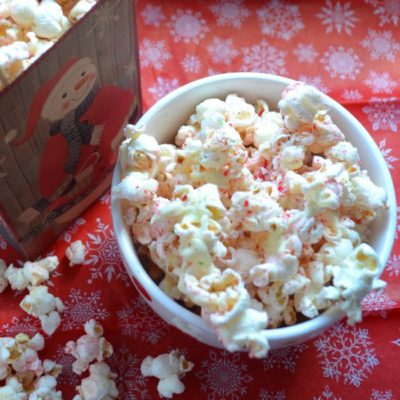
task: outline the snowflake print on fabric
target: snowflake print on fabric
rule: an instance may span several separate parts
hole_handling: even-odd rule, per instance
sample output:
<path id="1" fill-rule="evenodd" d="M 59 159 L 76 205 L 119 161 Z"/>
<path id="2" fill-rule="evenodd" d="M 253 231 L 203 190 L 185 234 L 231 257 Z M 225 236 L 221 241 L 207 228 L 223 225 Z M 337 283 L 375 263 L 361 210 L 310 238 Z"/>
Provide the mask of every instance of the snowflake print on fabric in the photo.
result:
<path id="1" fill-rule="evenodd" d="M 128 348 L 126 344 L 124 343 L 117 348 L 114 353 L 107 361 L 110 366 L 111 370 L 117 374 L 115 381 L 119 392 L 119 400 L 151 400 L 152 398 L 147 390 L 145 380 L 140 371 L 140 367 L 141 361 L 136 355 L 132 354 L 132 350 Z"/>
<path id="2" fill-rule="evenodd" d="M 324 53 L 321 63 L 325 65 L 325 70 L 327 70 L 332 78 L 338 78 L 343 80 L 348 79 L 354 80 L 360 72 L 360 70 L 364 65 L 360 60 L 357 54 L 355 54 L 353 49 L 351 48 L 346 49 L 342 46 L 337 47 L 329 46 L 329 50 Z"/>
<path id="3" fill-rule="evenodd" d="M 102 222 L 100 218 L 96 218 L 97 226 L 93 233 L 87 233 L 88 241 L 86 241 L 86 246 L 89 250 L 89 254 L 86 259 L 84 264 L 90 266 L 90 270 L 91 274 L 88 283 L 91 284 L 97 279 L 101 279 L 105 278 L 109 283 L 115 278 L 123 281 L 127 287 L 130 283 L 129 278 L 125 270 L 122 265 L 114 232 L 110 225 Z"/>
<path id="4" fill-rule="evenodd" d="M 30 316 L 17 317 L 15 316 L 10 320 L 12 321 L 0 325 L 0 337 L 5 336 L 14 336 L 20 333 L 25 333 L 31 337 L 40 331 L 39 320 Z"/>
<path id="5" fill-rule="evenodd" d="M 58 240 L 62 240 L 68 243 L 72 242 L 73 235 L 77 233 L 81 226 L 82 227 L 85 223 L 86 225 L 86 220 L 82 218 L 78 218 L 71 224 L 59 238 Z"/>
<path id="6" fill-rule="evenodd" d="M 371 4 L 374 8 L 374 14 L 379 16 L 380 20 L 380 26 L 387 24 L 392 23 L 396 26 L 400 23 L 400 2 L 397 0 L 366 0 L 366 4 Z"/>
<path id="7" fill-rule="evenodd" d="M 299 43 L 295 49 L 293 51 L 297 58 L 298 62 L 305 63 L 313 63 L 317 56 L 318 56 L 318 52 L 315 49 L 313 44 L 309 44 Z"/>
<path id="8" fill-rule="evenodd" d="M 334 3 L 330 0 L 326 0 L 325 6 L 322 8 L 322 12 L 315 15 L 322 20 L 322 24 L 326 26 L 326 32 L 329 33 L 333 32 L 334 30 L 339 34 L 343 31 L 350 35 L 352 30 L 355 26 L 355 24 L 359 19 L 354 16 L 354 11 L 350 9 L 351 5 L 349 2 L 344 3 L 338 2 Z"/>
<path id="9" fill-rule="evenodd" d="M 217 20 L 217 26 L 231 26 L 238 29 L 241 28 L 243 21 L 252 14 L 244 4 L 244 0 L 221 0 L 218 2 L 210 6 L 209 9 L 214 15 Z"/>
<path id="10" fill-rule="evenodd" d="M 298 80 L 306 83 L 312 86 L 325 93 L 328 93 L 329 89 L 322 83 L 322 78 L 319 76 L 313 76 L 315 77 L 310 76 L 300 75 L 298 79 Z"/>
<path id="11" fill-rule="evenodd" d="M 382 73 L 374 71 L 370 71 L 368 78 L 363 82 L 371 89 L 372 93 L 385 93 L 390 94 L 397 85 L 398 85 L 396 81 L 392 80 L 388 72 L 382 72 Z"/>
<path id="12" fill-rule="evenodd" d="M 264 370 L 274 369 L 278 368 L 286 370 L 294 374 L 297 360 L 300 356 L 308 346 L 305 344 L 300 344 L 298 345 L 284 348 L 270 351 L 267 358 L 266 357 L 263 361 Z"/>
<path id="13" fill-rule="evenodd" d="M 399 339 L 392 341 L 392 343 L 399 347 L 400 347 L 400 337 Z"/>
<path id="14" fill-rule="evenodd" d="M 62 316 L 62 330 L 65 331 L 75 329 L 81 329 L 84 324 L 89 320 L 93 318 L 99 322 L 100 320 L 104 320 L 110 316 L 110 314 L 106 309 L 101 301 L 101 292 L 100 290 L 88 293 L 84 292 L 82 293 L 80 289 L 72 288 L 68 300 L 64 301 L 66 308 Z"/>
<path id="15" fill-rule="evenodd" d="M 138 297 L 139 298 L 131 299 L 130 302 L 125 307 L 117 312 L 118 320 L 118 324 L 121 330 L 122 335 L 134 338 L 139 338 L 143 341 L 153 344 L 156 344 L 159 340 L 170 332 L 170 328 L 168 324 L 153 312 L 153 311 L 142 298 Z"/>
<path id="16" fill-rule="evenodd" d="M 391 277 L 396 277 L 400 276 L 400 256 L 394 254 L 392 255 L 391 255 L 386 265 L 385 270 L 389 275 Z M 399 212 L 400 207 L 398 207 L 397 210 L 398 214 L 397 219 L 398 222 L 399 220 Z M 397 224 L 397 232 L 398 230 L 399 232 L 400 228 L 399 222 Z"/>
<path id="17" fill-rule="evenodd" d="M 314 396 L 312 400 L 343 400 L 341 399 L 343 398 L 334 396 L 334 394 L 331 390 L 328 385 L 326 385 L 322 393 L 317 397 Z"/>
<path id="18" fill-rule="evenodd" d="M 171 54 L 167 49 L 164 40 L 157 41 L 153 41 L 148 39 L 144 39 L 140 47 L 140 59 L 141 67 L 152 67 L 157 70 L 162 70 L 165 63 L 167 61 L 171 58 Z"/>
<path id="19" fill-rule="evenodd" d="M 380 98 L 372 97 L 368 105 L 362 108 L 362 111 L 367 115 L 368 119 L 372 124 L 372 128 L 374 131 L 379 130 L 390 130 L 393 132 L 397 132 L 400 121 L 400 101 L 394 97 L 388 98 Z"/>
<path id="20" fill-rule="evenodd" d="M 199 57 L 195 55 L 193 55 L 187 54 L 183 59 L 181 62 L 182 67 L 186 73 L 198 73 L 200 70 L 202 65 Z"/>
<path id="21" fill-rule="evenodd" d="M 367 35 L 361 42 L 362 46 L 368 51 L 372 60 L 376 60 L 381 59 L 390 61 L 394 62 L 400 49 L 400 43 L 395 40 L 392 35 L 392 31 L 376 31 L 370 28 Z"/>
<path id="22" fill-rule="evenodd" d="M 162 11 L 161 6 L 157 6 L 149 4 L 148 3 L 140 13 L 143 19 L 144 25 L 159 27 L 161 22 L 165 20 L 165 16 L 163 12 Z"/>
<path id="23" fill-rule="evenodd" d="M 347 101 L 354 101 L 356 102 L 362 100 L 363 97 L 361 93 L 357 90 L 355 90 L 345 89 L 343 93 L 342 94 L 342 98 Z"/>
<path id="24" fill-rule="evenodd" d="M 279 0 L 272 0 L 265 6 L 259 9 L 257 12 L 258 19 L 261 25 L 262 33 L 274 37 L 288 41 L 289 40 L 304 28 L 304 27 L 298 6 Z"/>
<path id="25" fill-rule="evenodd" d="M 233 59 L 239 55 L 239 53 L 233 45 L 232 39 L 223 39 L 215 37 L 211 43 L 207 46 L 207 50 L 211 57 L 212 62 L 221 64 L 230 65 Z"/>
<path id="26" fill-rule="evenodd" d="M 209 29 L 206 24 L 205 20 L 202 16 L 200 12 L 194 12 L 190 9 L 186 10 L 178 9 L 176 13 L 171 18 L 170 22 L 167 23 L 167 25 L 170 29 L 170 33 L 173 37 L 175 42 L 179 42 L 190 43 L 198 44 L 200 40 L 204 38 L 205 34 Z"/>
<path id="27" fill-rule="evenodd" d="M 396 304 L 396 302 L 392 301 L 388 295 L 388 294 L 384 292 L 384 289 L 375 290 L 370 292 L 362 301 L 362 307 L 364 316 L 371 315 L 378 315 L 382 317 L 382 318 L 386 318 L 387 314 L 387 310 L 392 309 Z"/>
<path id="28" fill-rule="evenodd" d="M 339 323 L 321 337 L 314 342 L 317 352 L 317 357 L 323 359 L 318 363 L 322 366 L 324 377 L 334 379 L 337 383 L 343 378 L 343 383 L 359 387 L 362 381 L 367 378 L 372 371 L 379 363 L 372 345 L 373 344 L 368 335 L 368 329 L 364 329 L 350 326 L 344 323 Z"/>
<path id="29" fill-rule="evenodd" d="M 248 368 L 241 357 L 241 353 L 235 353 L 231 354 L 226 351 L 217 352 L 211 350 L 207 359 L 203 360 L 201 364 L 201 370 L 195 374 L 201 381 L 201 390 L 207 394 L 207 400 L 216 400 L 222 398 L 226 400 L 238 400 L 246 394 L 247 390 L 247 384 L 254 379 L 248 373 Z"/>
<path id="30" fill-rule="evenodd" d="M 258 44 L 243 49 L 243 61 L 242 70 L 252 72 L 262 72 L 281 75 L 288 73 L 285 68 L 285 61 L 286 51 L 281 50 L 269 44 L 267 41 L 263 40 Z"/>
<path id="31" fill-rule="evenodd" d="M 111 205 L 111 192 L 109 191 L 103 195 L 99 198 L 99 202 L 104 205 L 109 206 Z"/>
<path id="32" fill-rule="evenodd" d="M 381 391 L 374 389 L 372 391 L 370 400 L 394 400 L 392 391 L 391 390 Z"/>
<path id="33" fill-rule="evenodd" d="M 66 353 L 63 345 L 58 345 L 55 352 L 54 361 L 61 365 L 62 369 L 61 373 L 57 379 L 61 384 L 67 385 L 70 387 L 76 387 L 78 384 L 80 379 L 78 375 L 74 373 L 72 369 L 72 365 L 75 359 L 72 355 Z"/>
<path id="34" fill-rule="evenodd" d="M 386 139 L 387 138 L 383 139 L 379 142 L 378 146 L 386 162 L 388 168 L 390 169 L 394 169 L 393 164 L 394 163 L 399 160 L 399 159 L 391 154 L 392 153 L 392 149 L 390 148 L 386 148 Z"/>
<path id="35" fill-rule="evenodd" d="M 284 390 L 276 391 L 271 391 L 263 389 L 260 389 L 260 400 L 284 400 L 286 399 Z"/>
<path id="36" fill-rule="evenodd" d="M 117 0 L 112 2 L 104 2 L 102 6 L 94 11 L 94 21 L 93 25 L 87 32 L 87 36 L 93 34 L 93 32 L 98 31 L 99 33 L 99 37 L 102 38 L 106 32 L 107 28 L 112 25 L 116 23 L 120 18 L 120 17 L 117 13 L 120 4 L 120 0 Z"/>
<path id="37" fill-rule="evenodd" d="M 177 79 L 170 79 L 159 77 L 157 77 L 155 84 L 148 89 L 149 93 L 151 93 L 156 101 L 160 99 L 179 86 L 178 81 Z"/>

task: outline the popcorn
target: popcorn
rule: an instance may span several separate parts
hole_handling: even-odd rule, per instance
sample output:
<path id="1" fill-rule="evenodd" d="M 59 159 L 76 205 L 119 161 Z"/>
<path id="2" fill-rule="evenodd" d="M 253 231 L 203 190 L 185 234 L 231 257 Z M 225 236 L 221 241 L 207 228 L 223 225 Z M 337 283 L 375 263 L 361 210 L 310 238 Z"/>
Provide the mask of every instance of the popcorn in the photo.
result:
<path id="1" fill-rule="evenodd" d="M 71 10 L 68 17 L 69 17 L 70 21 L 75 22 L 82 18 L 86 13 L 90 11 L 92 7 L 96 4 L 96 0 L 79 0 L 74 6 Z"/>
<path id="2" fill-rule="evenodd" d="M 10 377 L 6 382 L 5 386 L 0 387 L 0 399 L 3 400 L 28 400 L 28 396 L 24 390 L 24 389 L 22 385 L 18 380 L 16 377 Z"/>
<path id="3" fill-rule="evenodd" d="M 230 351 L 246 349 L 251 357 L 263 358 L 268 352 L 267 329 L 297 323 L 299 313 L 311 319 L 336 303 L 346 314 L 350 324 L 361 319 L 360 301 L 372 289 L 382 287 L 383 283 L 377 279 L 380 269 L 377 256 L 372 248 L 365 244 L 370 223 L 386 206 L 386 192 L 372 182 L 361 166 L 357 149 L 347 142 L 344 135 L 329 116 L 329 99 L 314 88 L 298 82 L 285 90 L 278 105 L 280 112 L 270 111 L 264 99 L 259 101 L 255 107 L 233 93 L 224 100 L 208 99 L 198 105 L 186 124 L 179 129 L 175 142 L 179 147 L 160 145 L 142 129 L 127 125 L 126 138 L 119 151 L 123 179 L 113 190 L 114 197 L 122 200 L 124 219 L 130 227 L 135 241 L 148 247 L 149 258 L 160 268 L 159 286 L 171 297 L 189 306 L 201 307 L 201 315 L 212 325 L 224 347 Z"/>
<path id="4" fill-rule="evenodd" d="M 0 259 L 0 294 L 7 288 L 9 283 L 8 280 L 5 276 L 5 272 L 7 268 L 7 266 L 4 261 L 5 260 Z"/>
<path id="5" fill-rule="evenodd" d="M 47 335 L 51 336 L 61 323 L 60 313 L 64 311 L 65 307 L 60 299 L 48 292 L 48 286 L 29 287 L 29 294 L 24 297 L 20 304 L 21 308 L 30 315 L 40 319 L 42 329 Z"/>
<path id="6" fill-rule="evenodd" d="M 88 250 L 86 246 L 82 243 L 83 242 L 79 240 L 74 242 L 66 249 L 66 253 L 65 253 L 67 258 L 70 262 L 69 265 L 71 266 L 83 264 L 85 260 L 86 255 L 88 254 Z"/>
<path id="7" fill-rule="evenodd" d="M 157 388 L 160 397 L 172 398 L 174 394 L 182 394 L 185 388 L 183 383 L 180 379 L 188 372 L 192 370 L 194 364 L 189 361 L 182 355 L 179 355 L 179 350 L 174 350 L 169 353 L 160 355 L 154 358 L 149 356 L 144 359 L 141 364 L 141 372 L 144 377 L 152 376 L 158 378 L 159 382 Z"/>
<path id="8" fill-rule="evenodd" d="M 113 346 L 102 337 L 103 329 L 94 319 L 92 319 L 85 323 L 84 329 L 86 334 L 78 339 L 76 343 L 72 341 L 68 342 L 65 347 L 65 352 L 75 357 L 76 359 L 72 365 L 72 368 L 75 373 L 79 375 L 86 371 L 89 367 L 89 364 L 94 361 L 102 362 L 106 358 L 110 357 L 113 353 Z"/>
<path id="9" fill-rule="evenodd" d="M 118 390 L 114 381 L 117 375 L 111 372 L 110 368 L 105 362 L 97 362 L 89 367 L 90 376 L 84 379 L 83 379 L 80 386 L 78 386 L 77 390 L 79 394 L 74 397 L 73 400 L 98 400 L 102 399 L 106 400 L 117 399 L 119 394 Z"/>

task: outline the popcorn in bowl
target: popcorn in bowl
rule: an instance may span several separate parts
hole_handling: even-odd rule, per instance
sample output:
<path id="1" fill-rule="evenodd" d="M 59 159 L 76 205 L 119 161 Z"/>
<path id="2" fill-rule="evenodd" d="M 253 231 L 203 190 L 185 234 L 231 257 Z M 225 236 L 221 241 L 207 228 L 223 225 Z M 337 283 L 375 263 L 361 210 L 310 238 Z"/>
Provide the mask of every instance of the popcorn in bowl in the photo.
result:
<path id="1" fill-rule="evenodd" d="M 383 287 L 384 283 L 378 279 L 382 264 L 375 250 L 366 243 L 371 222 L 379 215 L 385 214 L 388 200 L 385 190 L 375 185 L 361 167 L 357 149 L 345 137 L 330 115 L 330 104 L 328 98 L 310 86 L 297 83 L 286 88 L 278 105 L 280 112 L 270 111 L 266 100 L 253 101 L 254 106 L 238 95 L 230 94 L 223 100 L 211 98 L 199 103 L 186 124 L 179 129 L 175 139 L 177 146 L 157 143 L 151 136 L 155 128 L 146 129 L 130 126 L 126 128 L 126 139 L 120 150 L 121 181 L 113 189 L 114 199 L 120 201 L 124 221 L 132 235 L 135 247 L 148 256 L 151 268 L 157 267 L 162 273 L 156 281 L 163 292 L 190 310 L 200 309 L 201 316 L 213 328 L 224 347 L 231 351 L 246 349 L 252 357 L 264 357 L 269 349 L 269 331 L 298 324 L 305 320 L 317 318 L 325 310 L 339 307 L 347 316 L 349 324 L 361 320 L 361 300 L 370 290 Z"/>

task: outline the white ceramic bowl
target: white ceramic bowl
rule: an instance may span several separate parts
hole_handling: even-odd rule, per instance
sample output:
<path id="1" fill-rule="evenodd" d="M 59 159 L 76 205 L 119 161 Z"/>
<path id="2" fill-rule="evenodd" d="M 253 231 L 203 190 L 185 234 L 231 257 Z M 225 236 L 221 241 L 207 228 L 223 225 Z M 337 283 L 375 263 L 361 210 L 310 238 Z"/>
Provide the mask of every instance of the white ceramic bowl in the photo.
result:
<path id="1" fill-rule="evenodd" d="M 282 77 L 257 73 L 229 73 L 201 79 L 185 85 L 170 93 L 160 100 L 143 115 L 137 124 L 146 126 L 147 133 L 155 136 L 159 143 L 171 143 L 180 126 L 184 124 L 189 116 L 194 112 L 195 106 L 207 98 L 216 97 L 223 99 L 230 93 L 236 93 L 252 103 L 261 98 L 266 99 L 271 108 L 275 108 L 284 88 L 295 81 Z M 123 262 L 136 287 L 153 310 L 167 322 L 204 343 L 216 347 L 222 347 L 213 330 L 202 318 L 181 306 L 161 291 L 148 275 L 138 259 L 129 231 L 124 224 L 119 202 L 112 199 L 112 213 L 115 232 Z M 387 190 L 389 207 L 385 214 L 376 219 L 372 226 L 369 242 L 378 253 L 382 267 L 386 264 L 394 241 L 396 222 L 396 202 L 394 189 L 391 177 L 385 162 L 379 150 L 365 128 L 341 105 L 329 98 L 330 114 L 333 120 L 345 134 L 346 138 L 358 148 L 363 165 L 368 171 L 373 182 Z M 268 330 L 268 337 L 271 348 L 278 348 L 302 343 L 318 335 L 344 315 L 336 306 L 315 318 L 292 326 Z M 117 163 L 113 179 L 113 186 L 120 181 L 120 169 Z"/>

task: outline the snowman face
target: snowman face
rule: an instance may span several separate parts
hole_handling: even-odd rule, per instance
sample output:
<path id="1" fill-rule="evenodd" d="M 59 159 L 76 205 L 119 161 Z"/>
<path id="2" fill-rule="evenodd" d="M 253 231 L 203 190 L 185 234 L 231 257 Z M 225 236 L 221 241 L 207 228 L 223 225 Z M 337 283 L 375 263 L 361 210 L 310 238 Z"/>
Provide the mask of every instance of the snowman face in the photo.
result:
<path id="1" fill-rule="evenodd" d="M 91 62 L 89 58 L 83 58 L 74 64 L 64 75 L 55 86 L 44 104 L 41 115 L 43 118 L 52 122 L 60 120 L 66 115 L 80 105 L 94 87 L 97 76 L 97 71 L 95 65 Z"/>

